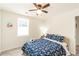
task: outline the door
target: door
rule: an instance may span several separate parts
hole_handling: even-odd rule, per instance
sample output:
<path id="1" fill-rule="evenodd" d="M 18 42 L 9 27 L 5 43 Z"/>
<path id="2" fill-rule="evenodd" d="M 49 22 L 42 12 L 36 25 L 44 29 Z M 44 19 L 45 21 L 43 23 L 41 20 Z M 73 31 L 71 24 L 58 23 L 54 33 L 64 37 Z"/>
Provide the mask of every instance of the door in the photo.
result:
<path id="1" fill-rule="evenodd" d="M 79 45 L 79 16 L 76 16 L 76 45 Z"/>

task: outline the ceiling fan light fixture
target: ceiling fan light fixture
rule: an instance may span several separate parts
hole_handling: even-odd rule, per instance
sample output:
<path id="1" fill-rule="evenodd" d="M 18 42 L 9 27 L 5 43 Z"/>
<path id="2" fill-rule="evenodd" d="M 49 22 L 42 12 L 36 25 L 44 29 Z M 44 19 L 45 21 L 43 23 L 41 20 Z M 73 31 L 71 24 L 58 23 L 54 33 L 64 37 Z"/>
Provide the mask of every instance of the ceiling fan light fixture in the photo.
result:
<path id="1" fill-rule="evenodd" d="M 42 14 L 42 11 L 41 10 L 37 10 L 36 13 L 38 14 Z"/>

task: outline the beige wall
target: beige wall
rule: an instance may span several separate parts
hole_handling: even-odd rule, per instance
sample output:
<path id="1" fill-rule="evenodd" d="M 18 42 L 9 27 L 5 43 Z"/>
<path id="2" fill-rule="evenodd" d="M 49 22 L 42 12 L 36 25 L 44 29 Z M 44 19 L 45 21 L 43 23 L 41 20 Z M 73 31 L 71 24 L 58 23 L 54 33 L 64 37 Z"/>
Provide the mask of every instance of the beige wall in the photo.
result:
<path id="1" fill-rule="evenodd" d="M 17 23 L 17 18 L 22 17 L 26 18 L 26 16 L 19 15 L 11 12 L 5 11 L 3 9 L 2 14 L 3 14 L 2 17 L 3 15 L 2 19 L 3 17 L 2 22 L 2 26 L 3 24 L 2 29 L 3 30 L 2 34 L 3 32 L 2 39 L 3 37 L 2 42 L 2 49 L 3 51 L 6 50 L 15 48 L 20 47 L 24 44 L 24 42 L 28 41 L 32 38 L 38 38 L 40 35 L 39 27 L 40 25 L 39 24 L 41 23 L 40 18 L 38 23 L 38 18 L 34 18 L 28 17 L 30 22 L 30 26 L 29 30 L 30 28 L 29 33 L 30 35 L 29 36 L 25 36 L 17 37 L 17 25 L 16 27 Z M 9 22 L 13 24 L 13 27 L 12 28 L 8 28 L 6 25 L 8 22 L 9 24 Z"/>
<path id="2" fill-rule="evenodd" d="M 52 16 L 50 20 L 50 17 L 47 21 L 47 26 L 48 24 L 49 28 L 48 32 L 51 33 L 60 34 L 66 36 L 68 39 L 69 37 L 69 43 L 70 41 L 69 48 L 70 52 L 74 54 L 76 54 L 76 53 L 75 49 L 76 51 L 75 46 L 76 45 L 75 41 L 76 43 L 75 39 L 76 41 L 75 34 L 75 16 L 78 16 L 79 14 L 79 10 L 78 12 L 79 9 L 76 10 L 67 12 L 66 12 L 59 14 L 55 16 Z"/>

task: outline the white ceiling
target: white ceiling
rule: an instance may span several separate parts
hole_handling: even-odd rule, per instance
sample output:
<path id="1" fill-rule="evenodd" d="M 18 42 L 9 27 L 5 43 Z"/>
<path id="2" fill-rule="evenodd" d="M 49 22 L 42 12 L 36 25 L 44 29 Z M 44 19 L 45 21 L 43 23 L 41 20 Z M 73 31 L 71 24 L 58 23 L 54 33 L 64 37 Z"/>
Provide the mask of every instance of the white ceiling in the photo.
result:
<path id="1" fill-rule="evenodd" d="M 79 4 L 77 3 L 52 3 L 49 5 L 51 6 L 45 9 L 48 10 L 48 14 L 43 13 L 41 17 L 47 16 L 45 17 L 49 16 L 59 14 L 57 13 L 65 12 L 77 9 L 79 8 Z M 25 15 L 29 16 L 27 15 L 32 16 L 36 16 L 35 12 L 28 12 L 29 9 L 35 9 L 34 5 L 32 3 L 20 4 L 22 3 L 13 4 L 7 3 L 9 4 L 0 4 L 0 9 L 3 9 L 14 12 L 20 14 Z M 26 12 L 28 13 L 25 13 Z"/>

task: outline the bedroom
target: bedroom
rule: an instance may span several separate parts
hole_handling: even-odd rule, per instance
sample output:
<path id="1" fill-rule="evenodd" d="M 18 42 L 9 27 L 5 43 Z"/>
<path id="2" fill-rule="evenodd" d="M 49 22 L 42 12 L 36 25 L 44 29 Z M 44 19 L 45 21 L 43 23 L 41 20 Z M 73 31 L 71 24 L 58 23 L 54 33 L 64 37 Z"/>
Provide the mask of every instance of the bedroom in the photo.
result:
<path id="1" fill-rule="evenodd" d="M 35 14 L 37 13 L 33 11 L 28 12 L 28 10 L 37 8 L 31 3 L 26 3 L 28 4 L 0 4 L 0 55 L 3 56 L 12 55 L 10 56 L 15 55 L 15 56 L 18 55 L 22 55 L 22 51 L 21 48 L 23 45 L 24 44 L 27 42 L 38 39 L 39 38 L 44 34 L 48 33 L 51 34 L 55 34 L 64 36 L 69 39 L 69 41 L 68 45 L 69 51 L 72 55 L 76 55 L 76 45 L 75 41 L 76 43 L 75 32 L 75 17 L 79 15 L 79 4 L 75 3 L 50 3 L 50 6 L 47 8 L 44 9 L 48 11 L 48 13 L 43 13 L 39 15 Z M 22 27 L 18 26 L 22 24 L 23 24 L 22 26 L 24 27 Z"/>

